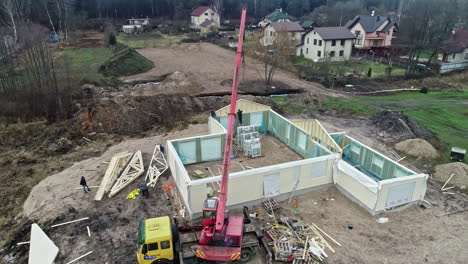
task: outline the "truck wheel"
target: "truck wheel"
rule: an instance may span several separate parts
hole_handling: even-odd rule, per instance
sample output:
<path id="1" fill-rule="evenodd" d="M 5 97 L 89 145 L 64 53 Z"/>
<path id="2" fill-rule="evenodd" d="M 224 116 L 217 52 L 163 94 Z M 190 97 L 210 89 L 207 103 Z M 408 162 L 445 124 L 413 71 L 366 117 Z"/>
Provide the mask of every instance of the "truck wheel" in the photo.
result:
<path id="1" fill-rule="evenodd" d="M 237 261 L 240 263 L 246 263 L 251 260 L 254 255 L 254 253 L 249 249 L 243 249 L 241 250 L 240 259 Z"/>
<path id="2" fill-rule="evenodd" d="M 157 260 L 151 263 L 154 264 L 172 264 L 173 262 L 173 261 L 165 259 L 161 259 Z"/>

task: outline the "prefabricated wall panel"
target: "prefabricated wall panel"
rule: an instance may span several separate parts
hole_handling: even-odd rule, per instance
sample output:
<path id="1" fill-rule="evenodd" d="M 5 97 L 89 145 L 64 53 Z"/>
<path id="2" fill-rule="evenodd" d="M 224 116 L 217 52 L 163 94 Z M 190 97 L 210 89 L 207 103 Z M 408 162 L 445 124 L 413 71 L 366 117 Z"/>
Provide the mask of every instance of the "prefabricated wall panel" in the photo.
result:
<path id="1" fill-rule="evenodd" d="M 323 127 L 318 120 L 314 119 L 310 119 L 308 120 L 292 120 L 292 122 L 298 127 L 310 135 L 313 140 L 319 143 L 324 147 L 331 151 L 333 153 L 341 153 L 342 151 L 340 147 L 330 135 Z"/>
<path id="2" fill-rule="evenodd" d="M 241 206 L 244 204 L 262 200 L 267 196 L 264 192 L 265 176 L 279 177 L 279 192 L 276 196 L 290 193 L 293 191 L 296 181 L 299 180 L 296 191 L 304 190 L 309 188 L 328 185 L 333 183 L 332 176 L 333 165 L 335 160 L 339 158 L 339 155 L 335 154 L 327 156 L 296 161 L 265 167 L 244 171 L 233 173 L 229 176 L 228 199 L 227 205 L 232 207 Z M 190 198 L 190 207 L 193 214 L 201 213 L 203 201 L 207 198 L 208 186 L 212 183 L 220 181 L 220 176 L 191 181 L 189 188 Z"/>
<path id="3" fill-rule="evenodd" d="M 217 119 L 210 116 L 208 120 L 208 124 L 209 132 L 210 135 L 215 134 L 222 134 L 227 132 L 225 128 L 219 123 Z"/>
<path id="4" fill-rule="evenodd" d="M 278 200 L 288 199 L 292 193 L 297 194 L 333 184 L 348 197 L 373 214 L 388 210 L 401 205 L 423 200 L 426 190 L 427 174 L 418 174 L 343 133 L 328 134 L 317 120 L 308 120 L 291 122 L 266 106 L 240 99 L 237 104 L 244 112 L 242 125 L 256 125 L 259 131 L 275 136 L 305 159 L 233 173 L 229 177 L 227 205 L 232 208 L 248 204 L 255 204 L 270 196 Z M 218 116 L 208 121 L 210 135 L 168 141 L 167 161 L 182 198 L 191 217 L 197 216 L 201 213 L 203 203 L 213 186 L 217 186 L 220 180 L 220 176 L 191 180 L 184 165 L 203 161 L 221 160 L 223 151 L 226 133 L 228 106 L 216 111 Z M 236 117 L 236 127 L 240 125 Z"/>
<path id="5" fill-rule="evenodd" d="M 183 139 L 179 140 L 175 140 L 171 141 L 171 143 L 178 155 L 180 159 L 184 165 L 203 162 L 221 160 L 224 149 L 224 144 L 226 136 L 225 134 L 214 134 L 212 135 L 202 136 Z"/>
<path id="6" fill-rule="evenodd" d="M 173 145 L 172 146 L 172 141 L 167 141 L 167 162 L 169 167 L 171 171 L 172 176 L 179 192 L 185 204 L 190 215 L 192 214 L 191 210 L 189 206 L 189 191 L 188 187 L 190 182 L 190 179 L 186 170 L 180 158 Z"/>
<path id="7" fill-rule="evenodd" d="M 240 124 L 239 119 L 236 117 L 234 124 L 234 134 L 237 135 L 237 128 L 240 126 L 255 126 L 257 131 L 263 134 L 267 133 L 267 123 L 269 111 L 260 111 L 262 112 L 257 112 L 243 113 L 242 118 L 243 116 L 242 124 Z M 226 129 L 227 129 L 228 123 L 228 116 L 218 116 L 216 118 L 221 125 Z"/>
<path id="8" fill-rule="evenodd" d="M 243 99 L 239 99 L 236 103 L 236 113 L 240 108 L 244 114 L 248 113 L 257 112 L 262 112 L 270 110 L 271 108 L 272 107 L 253 102 Z M 230 109 L 230 105 L 228 105 L 216 111 L 216 115 L 219 116 L 227 116 L 229 113 Z"/>

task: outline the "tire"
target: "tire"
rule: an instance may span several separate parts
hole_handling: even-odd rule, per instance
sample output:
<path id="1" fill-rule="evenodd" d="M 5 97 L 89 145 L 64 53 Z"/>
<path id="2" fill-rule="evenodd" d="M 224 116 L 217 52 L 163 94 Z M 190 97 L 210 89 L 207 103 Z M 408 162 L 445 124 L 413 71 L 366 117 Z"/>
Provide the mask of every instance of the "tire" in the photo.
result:
<path id="1" fill-rule="evenodd" d="M 250 249 L 245 248 L 247 249 L 241 249 L 240 260 L 239 258 L 238 263 L 246 263 L 252 259 L 254 255 L 254 252 Z"/>
<path id="2" fill-rule="evenodd" d="M 173 264 L 173 261 L 166 259 L 161 259 L 157 260 L 151 263 L 154 264 Z"/>

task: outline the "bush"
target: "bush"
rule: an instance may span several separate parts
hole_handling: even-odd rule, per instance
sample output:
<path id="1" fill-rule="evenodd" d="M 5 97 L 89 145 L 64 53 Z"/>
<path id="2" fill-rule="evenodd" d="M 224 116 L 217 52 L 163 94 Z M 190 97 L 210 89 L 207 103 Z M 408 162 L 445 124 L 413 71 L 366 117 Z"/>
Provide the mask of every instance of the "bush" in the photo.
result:
<path id="1" fill-rule="evenodd" d="M 109 45 L 116 45 L 117 43 L 116 37 L 114 33 L 110 33 L 109 38 Z"/>

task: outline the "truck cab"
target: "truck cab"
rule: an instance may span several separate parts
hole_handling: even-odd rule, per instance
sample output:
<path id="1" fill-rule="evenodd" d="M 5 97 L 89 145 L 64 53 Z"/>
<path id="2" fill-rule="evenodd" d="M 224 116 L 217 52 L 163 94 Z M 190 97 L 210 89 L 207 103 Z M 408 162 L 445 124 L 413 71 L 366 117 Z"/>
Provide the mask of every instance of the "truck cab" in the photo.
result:
<path id="1" fill-rule="evenodd" d="M 175 256 L 174 251 L 174 245 L 171 219 L 167 216 L 162 217 L 145 219 L 140 222 L 138 238 L 138 244 L 137 259 L 139 264 L 152 264 L 161 263 L 165 264 L 174 263 Z"/>

